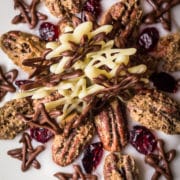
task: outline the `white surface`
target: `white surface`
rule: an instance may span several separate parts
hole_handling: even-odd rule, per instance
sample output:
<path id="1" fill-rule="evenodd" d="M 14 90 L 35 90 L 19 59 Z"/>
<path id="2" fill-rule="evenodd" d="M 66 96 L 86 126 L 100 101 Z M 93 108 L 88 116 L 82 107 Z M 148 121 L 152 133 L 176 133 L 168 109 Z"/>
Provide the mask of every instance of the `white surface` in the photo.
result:
<path id="1" fill-rule="evenodd" d="M 7 151 L 22 146 L 18 142 L 20 138 L 20 135 L 13 140 L 0 140 L 0 180 L 41 180 L 39 179 L 48 180 L 53 180 L 57 179 L 53 175 L 56 171 L 72 172 L 72 166 L 65 167 L 67 168 L 62 168 L 53 163 L 51 156 L 51 152 L 50 150 L 52 141 L 46 144 L 46 150 L 39 155 L 37 159 L 38 159 L 42 166 L 40 170 L 35 170 L 37 169 L 32 168 L 26 172 L 22 173 L 20 169 L 21 161 L 14 159 L 7 155 Z M 30 31 L 26 25 L 12 25 L 11 20 L 14 16 L 18 12 L 13 10 L 13 0 L 9 0 L 3 1 L 1 0 L 0 5 L 0 35 L 10 30 L 22 30 L 28 32 L 37 33 L 37 30 L 32 30 Z M 177 156 L 171 164 L 171 168 L 173 172 L 175 179 L 176 180 L 180 179 L 180 173 L 179 169 L 180 165 L 180 144 L 179 135 L 166 135 L 163 133 L 157 133 L 157 136 L 164 139 L 166 143 L 166 149 L 169 150 L 173 148 L 177 149 Z M 134 156 L 139 166 L 140 172 L 140 180 L 149 180 L 155 170 L 143 162 L 144 156 L 139 153 L 129 145 L 124 149 L 123 153 L 128 153 Z M 0 65 L 4 67 L 4 70 L 9 70 L 14 67 L 15 67 L 3 52 L 0 49 Z M 173 18 L 180 27 L 180 19 L 177 18 L 180 17 L 180 5 L 173 9 Z M 102 0 L 104 9 L 108 7 L 114 2 L 118 2 L 115 0 Z M 102 172 L 102 164 L 94 173 L 98 175 L 99 179 L 103 179 Z M 5 101 L 11 99 L 12 94 L 8 94 L 5 99 Z M 180 90 L 175 96 L 180 102 Z M 42 7 L 40 8 L 44 13 L 48 12 L 46 8 Z M 161 34 L 167 33 L 161 27 L 160 29 Z M 51 18 L 52 22 L 57 22 L 57 19 Z M 180 78 L 180 74 L 175 73 L 178 78 Z M 80 161 L 81 157 L 77 160 Z M 38 144 L 33 141 L 33 143 Z M 175 29 L 172 30 L 175 31 Z"/>

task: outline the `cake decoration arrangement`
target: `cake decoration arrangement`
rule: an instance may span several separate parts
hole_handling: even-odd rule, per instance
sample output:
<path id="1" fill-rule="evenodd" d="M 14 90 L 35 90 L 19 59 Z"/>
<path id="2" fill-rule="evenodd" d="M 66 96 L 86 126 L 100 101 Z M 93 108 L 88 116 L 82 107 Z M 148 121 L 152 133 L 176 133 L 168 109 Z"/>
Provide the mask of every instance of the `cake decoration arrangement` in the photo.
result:
<path id="1" fill-rule="evenodd" d="M 26 1 L 14 0 L 11 8 L 20 12 L 12 20 L 12 25 L 20 24 L 29 28 L 31 33 L 11 29 L 0 36 L 0 47 L 2 51 L 19 68 L 6 71 L 4 67 L 0 67 L 0 99 L 2 103 L 0 110 L 0 140 L 12 140 L 18 135 L 21 136 L 20 141 L 23 147 L 8 150 L 7 155 L 21 161 L 21 171 L 28 173 L 31 168 L 40 169 L 43 164 L 38 158 L 38 154 L 43 154 L 47 144 L 51 146 L 51 154 L 47 154 L 59 168 L 58 172 L 52 174 L 52 178 L 62 180 L 74 179 L 93 180 L 99 179 L 112 180 L 137 180 L 141 178 L 142 171 L 135 156 L 127 151 L 129 145 L 145 158 L 141 165 L 147 164 L 149 168 L 154 168 L 154 174 L 149 178 L 157 180 L 163 177 L 168 180 L 174 179 L 171 163 L 178 155 L 177 150 L 173 149 L 168 151 L 168 142 L 158 136 L 158 132 L 165 133 L 172 137 L 180 135 L 180 104 L 173 96 L 179 92 L 180 80 L 170 73 L 180 71 L 180 32 L 172 32 L 171 10 L 180 5 L 180 0 L 147 0 L 146 4 L 152 9 L 147 13 L 142 5 L 144 1 L 134 0 L 118 0 L 111 6 L 103 10 L 103 0 L 32 0 Z M 162 36 L 155 24 L 158 23 L 167 31 L 167 35 Z M 67 173 L 62 171 L 61 167 L 69 166 L 73 166 L 73 171 Z M 28 74 L 28 78 L 17 79 L 19 71 Z M 49 15 L 57 18 L 57 24 L 47 21 Z M 5 97 L 11 93 L 13 98 L 8 101 L 4 101 Z M 48 16 L 41 9 L 42 5 L 48 12 Z M 33 146 L 35 140 L 43 145 Z M 98 171 L 99 166 L 103 166 L 103 172 Z"/>

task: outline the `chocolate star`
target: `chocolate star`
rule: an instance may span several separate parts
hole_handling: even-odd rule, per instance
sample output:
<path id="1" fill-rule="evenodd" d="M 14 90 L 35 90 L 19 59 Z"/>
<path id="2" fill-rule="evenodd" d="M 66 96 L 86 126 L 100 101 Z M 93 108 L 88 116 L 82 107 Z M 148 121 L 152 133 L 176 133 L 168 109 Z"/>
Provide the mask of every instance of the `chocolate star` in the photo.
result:
<path id="1" fill-rule="evenodd" d="M 166 153 L 165 152 L 164 148 L 164 144 L 163 140 L 159 139 L 157 140 L 158 154 L 151 154 L 146 156 L 145 158 L 145 162 L 149 164 L 150 166 L 154 167 L 155 171 L 151 179 L 154 180 L 158 180 L 158 179 L 161 175 L 165 176 L 167 180 L 172 180 L 173 178 L 171 170 L 169 164 L 175 157 L 176 153 L 176 150 L 171 150 Z"/>
<path id="2" fill-rule="evenodd" d="M 7 92 L 15 92 L 16 89 L 15 88 L 12 83 L 13 83 L 13 82 L 16 78 L 18 74 L 18 71 L 16 69 L 10 70 L 12 71 L 7 72 L 4 74 L 1 67 L 0 68 L 0 100 L 5 96 Z"/>
<path id="3" fill-rule="evenodd" d="M 54 174 L 55 178 L 56 177 L 60 180 L 71 180 L 69 179 L 78 180 L 80 179 L 85 180 L 97 180 L 97 176 L 96 175 L 88 174 L 84 174 L 82 171 L 80 166 L 78 165 L 73 165 L 74 171 L 74 173 L 73 174 L 60 172 Z"/>
<path id="4" fill-rule="evenodd" d="M 171 30 L 171 11 L 170 13 L 171 8 L 172 8 L 177 5 L 180 4 L 180 0 L 148 0 L 149 4 L 153 7 L 153 9 L 150 13 L 146 14 L 143 18 L 143 22 L 147 24 L 151 24 L 159 22 L 162 23 L 163 27 L 168 30 Z"/>
<path id="5" fill-rule="evenodd" d="M 13 25 L 14 24 L 23 23 L 27 23 L 31 29 L 35 28 L 39 20 L 43 20 L 47 19 L 47 16 L 43 14 L 36 11 L 36 6 L 39 4 L 40 0 L 32 0 L 31 4 L 29 5 L 28 5 L 22 0 L 14 0 L 14 9 L 16 9 L 18 8 L 20 12 L 20 14 L 15 16 L 12 20 Z"/>
<path id="6" fill-rule="evenodd" d="M 47 111 L 46 110 L 44 104 L 42 104 L 42 103 L 38 105 L 37 109 L 36 109 L 34 114 L 30 116 L 26 116 L 20 115 L 21 119 L 22 117 L 24 121 L 27 122 L 28 125 L 32 127 L 38 127 L 48 129 L 55 134 L 57 134 L 61 133 L 62 130 L 61 130 L 59 126 L 55 120 L 56 119 L 51 118 Z"/>
<path id="7" fill-rule="evenodd" d="M 24 144 L 23 145 L 23 146 L 24 147 L 11 150 L 8 151 L 7 154 L 14 158 L 18 159 L 22 161 L 22 165 L 21 167 L 22 171 L 25 171 L 29 169 L 31 165 L 35 168 L 38 169 L 42 166 L 40 164 L 36 159 L 37 155 L 43 151 L 45 147 L 42 145 L 38 146 L 34 149 L 32 146 L 31 142 L 31 138 L 28 133 L 23 133 L 22 137 L 19 142 Z"/>

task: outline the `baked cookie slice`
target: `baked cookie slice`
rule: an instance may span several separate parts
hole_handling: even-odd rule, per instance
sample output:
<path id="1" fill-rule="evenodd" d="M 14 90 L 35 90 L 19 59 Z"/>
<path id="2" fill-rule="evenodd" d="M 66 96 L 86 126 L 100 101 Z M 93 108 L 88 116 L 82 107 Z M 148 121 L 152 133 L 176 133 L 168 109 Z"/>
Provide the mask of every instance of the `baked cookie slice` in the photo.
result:
<path id="1" fill-rule="evenodd" d="M 119 153 L 112 153 L 108 155 L 107 155 L 105 159 L 104 168 L 104 172 L 103 170 L 104 175 L 104 179 L 107 180 L 138 180 L 138 176 L 139 172 L 136 164 L 134 158 L 129 155 L 123 155 Z"/>
<path id="2" fill-rule="evenodd" d="M 145 90 L 135 95 L 132 99 L 128 101 L 127 106 L 129 110 L 130 114 L 130 116 L 133 120 L 138 122 L 150 129 L 153 129 L 163 131 L 164 133 L 171 134 L 180 134 L 180 107 L 178 103 L 165 94 L 156 90 Z"/>
<path id="3" fill-rule="evenodd" d="M 156 58 L 158 58 L 164 62 L 163 67 L 164 70 L 167 71 L 171 72 L 176 71 L 180 71 L 180 32 L 176 33 L 170 34 L 166 36 L 161 38 L 158 43 L 156 48 L 151 54 Z"/>
<path id="4" fill-rule="evenodd" d="M 68 14 L 72 14 L 79 13 L 81 11 L 84 0 L 42 0 L 45 4 L 48 9 L 49 9 L 50 13 L 56 17 L 62 17 Z"/>
<path id="5" fill-rule="evenodd" d="M 70 129 L 70 130 L 69 134 L 65 136 L 63 132 L 63 134 L 55 135 L 55 137 L 52 146 L 52 155 L 54 162 L 61 166 L 66 166 L 73 162 L 80 154 L 87 145 L 89 144 L 93 137 L 95 132 L 95 129 L 93 124 L 90 120 L 86 119 L 86 123 L 85 121 L 76 128 L 74 128 L 72 127 L 74 122 L 77 120 L 78 116 L 76 113 L 73 113 L 63 120 L 61 122 L 62 127 L 64 130 Z"/>
<path id="6" fill-rule="evenodd" d="M 33 112 L 33 108 L 29 100 L 25 98 L 21 98 L 23 99 L 15 99 L 8 102 L 2 107 L 0 109 L 0 139 L 13 139 L 17 134 L 21 132 L 27 128 L 27 124 L 20 118 L 18 116 L 19 114 L 28 115 L 32 114 Z"/>
<path id="7" fill-rule="evenodd" d="M 40 57 L 45 49 L 45 42 L 41 41 L 37 36 L 27 33 L 19 31 L 9 31 L 1 36 L 0 41 L 0 45 L 1 49 L 5 52 L 12 61 L 26 72 L 29 73 L 33 72 L 31 67 L 23 66 L 22 63 L 24 59 L 27 59 L 36 57 Z"/>

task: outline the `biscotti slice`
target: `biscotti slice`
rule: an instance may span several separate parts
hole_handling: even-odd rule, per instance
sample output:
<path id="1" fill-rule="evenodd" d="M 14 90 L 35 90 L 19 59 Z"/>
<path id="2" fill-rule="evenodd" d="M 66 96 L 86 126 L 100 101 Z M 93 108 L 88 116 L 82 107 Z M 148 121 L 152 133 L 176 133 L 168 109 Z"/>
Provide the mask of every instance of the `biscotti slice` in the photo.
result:
<path id="1" fill-rule="evenodd" d="M 26 129 L 27 127 L 26 123 L 22 121 L 22 119 L 18 117 L 19 114 L 26 115 L 32 114 L 33 113 L 33 109 L 29 100 L 25 98 L 20 98 L 22 99 L 15 99 L 8 102 L 2 107 L 0 109 L 0 139 L 12 139 L 19 133 Z"/>
<path id="2" fill-rule="evenodd" d="M 108 151 L 114 152 L 121 151 L 123 147 L 127 144 L 128 140 L 128 136 L 127 123 L 126 119 L 124 116 L 125 112 L 123 112 L 124 108 L 123 109 L 123 104 L 117 99 L 113 99 L 103 108 L 101 112 L 95 116 L 95 124 L 99 137 L 100 138 L 104 148 Z"/>
<path id="3" fill-rule="evenodd" d="M 104 168 L 104 172 L 103 170 L 104 175 L 104 179 L 107 180 L 137 180 L 139 172 L 136 164 L 134 158 L 129 155 L 122 155 L 119 153 L 112 153 L 108 155 L 107 155 L 105 159 Z"/>
<path id="4" fill-rule="evenodd" d="M 163 37 L 162 36 L 158 43 L 156 49 L 152 52 L 151 53 L 154 57 L 159 59 L 163 61 L 163 70 L 171 72 L 176 71 L 180 71 L 180 32 L 176 33 L 173 33 Z"/>
<path id="5" fill-rule="evenodd" d="M 55 136 L 52 146 L 52 155 L 54 162 L 61 166 L 66 166 L 73 162 L 80 154 L 83 150 L 90 142 L 92 139 L 94 135 L 95 129 L 93 124 L 89 119 L 85 119 L 87 120 L 85 121 L 76 128 L 71 128 L 69 133 L 66 137 L 63 133 Z M 62 120 L 61 124 L 64 129 L 65 130 L 68 126 L 69 128 L 69 124 L 73 126 L 73 122 L 75 122 L 78 117 L 79 116 L 75 113 L 73 113 L 63 120 Z"/>
<path id="6" fill-rule="evenodd" d="M 178 103 L 174 101 L 174 100 L 164 93 L 160 92 L 156 90 L 144 90 L 135 95 L 127 104 L 128 109 L 130 113 L 131 119 L 140 123 L 150 129 L 159 130 L 165 132 L 163 133 L 172 134 L 180 134 L 180 107 Z"/>
<path id="7" fill-rule="evenodd" d="M 12 61 L 26 72 L 29 73 L 33 72 L 32 71 L 32 69 L 33 68 L 22 65 L 23 60 L 26 59 L 37 57 L 40 57 L 45 49 L 45 42 L 41 41 L 37 36 L 27 33 L 19 31 L 9 31 L 1 36 L 0 41 L 0 45 L 1 49 L 5 52 Z"/>

